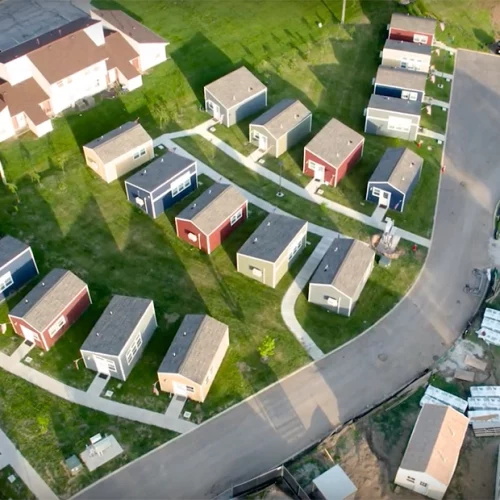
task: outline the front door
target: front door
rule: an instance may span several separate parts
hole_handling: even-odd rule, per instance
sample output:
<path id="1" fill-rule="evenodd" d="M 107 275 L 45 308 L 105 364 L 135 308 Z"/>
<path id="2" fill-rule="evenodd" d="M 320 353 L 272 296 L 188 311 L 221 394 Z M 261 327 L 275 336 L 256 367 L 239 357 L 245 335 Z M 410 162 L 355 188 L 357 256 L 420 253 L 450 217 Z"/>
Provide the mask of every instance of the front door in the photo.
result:
<path id="1" fill-rule="evenodd" d="M 211 101 L 207 101 L 207 106 L 208 104 L 209 109 L 211 109 L 213 118 L 217 120 L 221 119 L 220 118 L 220 106 L 215 103 Z"/>
<path id="2" fill-rule="evenodd" d="M 109 371 L 109 366 L 107 360 L 98 356 L 94 355 L 94 359 L 96 367 L 96 371 L 97 370 L 99 374 L 103 374 L 109 376 L 110 372 Z"/>
<path id="3" fill-rule="evenodd" d="M 260 134 L 259 135 L 259 149 L 263 151 L 267 151 L 268 145 L 268 139 L 266 135 Z"/>
<path id="4" fill-rule="evenodd" d="M 388 208 L 390 203 L 391 193 L 383 190 L 380 190 L 379 201 L 378 205 L 383 208 Z"/>
<path id="5" fill-rule="evenodd" d="M 38 335 L 30 329 L 22 325 L 21 326 L 21 330 L 25 339 L 26 340 L 35 343 L 35 338 L 38 338 Z"/>
<path id="6" fill-rule="evenodd" d="M 315 173 L 314 178 L 317 181 L 323 182 L 324 180 L 325 169 L 324 165 L 318 164 L 316 162 L 314 170 Z"/>
<path id="7" fill-rule="evenodd" d="M 176 382 L 173 382 L 173 388 L 174 394 L 180 396 L 187 397 L 187 391 L 186 386 L 187 385 Z"/>

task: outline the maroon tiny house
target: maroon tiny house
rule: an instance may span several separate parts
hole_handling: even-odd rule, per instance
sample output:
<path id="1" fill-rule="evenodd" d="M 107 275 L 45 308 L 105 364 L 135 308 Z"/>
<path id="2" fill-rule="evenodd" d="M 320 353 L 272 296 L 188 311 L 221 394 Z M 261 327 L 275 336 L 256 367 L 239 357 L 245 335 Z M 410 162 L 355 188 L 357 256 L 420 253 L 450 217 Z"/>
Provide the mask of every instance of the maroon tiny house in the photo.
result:
<path id="1" fill-rule="evenodd" d="M 327 184 L 336 187 L 340 181 L 346 174 L 362 157 L 364 144 L 364 137 L 360 134 L 336 119 L 332 119 L 323 128 L 304 148 L 303 172 L 307 175 L 314 178 L 318 183 Z"/>
<path id="2" fill-rule="evenodd" d="M 88 287 L 84 282 L 71 272 L 63 269 L 54 269 L 39 282 L 26 296 L 21 302 L 17 304 L 9 314 L 9 319 L 15 332 L 26 340 L 32 342 L 38 347 L 46 351 L 50 349 L 78 319 L 91 303 L 91 300 Z"/>
<path id="3" fill-rule="evenodd" d="M 389 35 L 389 39 L 421 44 L 431 46 L 434 42 L 436 23 L 436 19 L 425 18 L 394 13 L 392 16 L 390 25 L 388 25 Z"/>
<path id="4" fill-rule="evenodd" d="M 230 233 L 246 220 L 248 213 L 248 200 L 233 186 L 216 183 L 209 188 L 175 218 L 177 236 L 193 246 L 208 254 L 218 247 Z"/>

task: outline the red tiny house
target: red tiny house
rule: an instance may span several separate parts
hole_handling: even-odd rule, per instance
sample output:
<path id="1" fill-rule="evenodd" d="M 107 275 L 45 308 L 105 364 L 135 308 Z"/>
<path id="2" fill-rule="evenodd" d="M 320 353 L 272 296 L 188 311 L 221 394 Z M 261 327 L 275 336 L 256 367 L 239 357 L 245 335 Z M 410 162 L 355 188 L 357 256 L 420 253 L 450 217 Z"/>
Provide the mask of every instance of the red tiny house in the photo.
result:
<path id="1" fill-rule="evenodd" d="M 244 196 L 233 186 L 225 185 L 216 183 L 209 188 L 175 218 L 176 233 L 179 238 L 207 254 L 212 252 L 242 223 L 246 220 L 248 212 L 248 203 Z"/>
<path id="2" fill-rule="evenodd" d="M 424 45 L 432 46 L 434 42 L 435 33 L 437 22 L 435 19 L 415 16 L 411 16 L 407 14 L 397 13 L 392 13 L 391 21 L 388 27 L 388 38 L 392 40 L 402 41 Z"/>
<path id="3" fill-rule="evenodd" d="M 393 28 L 389 28 L 389 39 L 414 43 L 419 43 L 423 45 L 432 45 L 434 37 L 433 34 L 417 32 L 415 31 L 409 31 Z"/>
<path id="4" fill-rule="evenodd" d="M 16 334 L 33 343 L 38 347 L 46 351 L 50 349 L 78 319 L 90 305 L 91 301 L 88 286 L 71 272 L 59 269 L 54 269 L 9 313 L 9 319 Z"/>

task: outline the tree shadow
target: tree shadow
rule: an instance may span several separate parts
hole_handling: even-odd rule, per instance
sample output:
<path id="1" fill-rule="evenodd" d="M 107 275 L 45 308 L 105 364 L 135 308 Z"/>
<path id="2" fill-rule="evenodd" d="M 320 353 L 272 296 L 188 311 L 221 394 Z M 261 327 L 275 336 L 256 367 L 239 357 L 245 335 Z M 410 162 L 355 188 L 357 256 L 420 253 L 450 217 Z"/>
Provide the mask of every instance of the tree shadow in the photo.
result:
<path id="1" fill-rule="evenodd" d="M 92 0 L 92 7 L 103 10 L 118 10 L 122 11 L 132 18 L 142 23 L 144 22 L 141 17 L 130 10 L 121 2 L 114 0 Z"/>
<path id="2" fill-rule="evenodd" d="M 496 48 L 495 43 L 495 39 L 491 33 L 488 33 L 483 30 L 478 28 L 473 28 L 473 32 L 476 38 L 480 44 L 483 48 L 488 48 L 494 52 L 495 52 Z"/>
<path id="3" fill-rule="evenodd" d="M 189 84 L 193 92 L 201 105 L 204 105 L 204 99 L 203 90 L 206 85 L 223 76 L 238 67 L 232 62 L 230 58 L 209 39 L 203 33 L 198 32 L 189 40 L 180 47 L 171 53 L 171 57 Z M 204 64 L 204 70 L 200 72 L 200 64 Z"/>

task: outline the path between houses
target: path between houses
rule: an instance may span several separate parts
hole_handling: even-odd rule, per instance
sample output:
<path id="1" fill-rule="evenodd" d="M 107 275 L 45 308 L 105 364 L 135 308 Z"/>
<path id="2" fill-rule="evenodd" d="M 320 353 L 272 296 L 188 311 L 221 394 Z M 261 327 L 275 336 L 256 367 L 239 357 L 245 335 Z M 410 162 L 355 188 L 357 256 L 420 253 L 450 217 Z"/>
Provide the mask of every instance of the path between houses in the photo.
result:
<path id="1" fill-rule="evenodd" d="M 418 135 L 421 136 L 430 138 L 444 142 L 445 140 L 445 135 L 440 133 L 435 132 L 428 129 L 423 128 L 419 130 Z"/>
<path id="2" fill-rule="evenodd" d="M 167 415 L 105 399 L 99 396 L 100 391 L 94 391 L 86 392 L 67 385 L 20 362 L 20 356 L 15 353 L 10 357 L 0 351 L 0 368 L 5 370 L 33 384 L 50 393 L 68 401 L 74 403 L 115 416 L 166 429 L 179 433 L 184 433 L 192 430 L 198 426 L 188 421 L 170 417 Z"/>
<path id="3" fill-rule="evenodd" d="M 444 78 L 451 80 L 453 79 L 453 74 L 451 74 L 443 72 L 436 70 L 430 70 L 432 71 L 430 72 L 436 76 Z"/>
<path id="4" fill-rule="evenodd" d="M 0 428 L 0 452 L 2 456 L 2 463 L 5 465 L 10 465 L 37 499 L 42 500 L 57 500 L 58 498 L 55 494 L 17 449 L 12 441 L 8 438 L 4 432 Z M 2 496 L 0 491 L 0 498 Z"/>
<path id="5" fill-rule="evenodd" d="M 448 102 L 436 99 L 429 96 L 425 96 L 423 100 L 424 103 L 427 104 L 444 108 L 449 109 L 449 104 Z"/>

